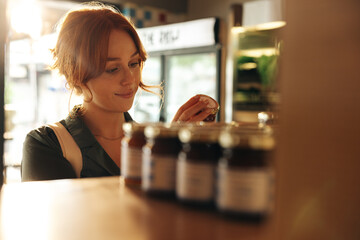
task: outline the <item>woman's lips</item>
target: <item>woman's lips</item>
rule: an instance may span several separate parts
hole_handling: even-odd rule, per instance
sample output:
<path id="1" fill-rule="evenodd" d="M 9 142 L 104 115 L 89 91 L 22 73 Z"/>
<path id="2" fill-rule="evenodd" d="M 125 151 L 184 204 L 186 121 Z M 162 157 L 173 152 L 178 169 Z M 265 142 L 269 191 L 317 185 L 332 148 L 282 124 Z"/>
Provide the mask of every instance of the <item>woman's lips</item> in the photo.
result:
<path id="1" fill-rule="evenodd" d="M 129 98 L 133 97 L 134 93 L 133 91 L 129 91 L 131 92 L 121 93 L 115 93 L 115 96 L 118 96 L 124 98 Z"/>

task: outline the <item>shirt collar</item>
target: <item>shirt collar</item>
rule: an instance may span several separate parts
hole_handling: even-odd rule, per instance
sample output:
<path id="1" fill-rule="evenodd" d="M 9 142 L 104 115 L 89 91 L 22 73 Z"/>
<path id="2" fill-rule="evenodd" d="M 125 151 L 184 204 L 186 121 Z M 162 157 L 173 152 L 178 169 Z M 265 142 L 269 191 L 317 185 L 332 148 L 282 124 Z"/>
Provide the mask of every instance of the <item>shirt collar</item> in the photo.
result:
<path id="1" fill-rule="evenodd" d="M 92 146 L 97 143 L 97 141 L 78 113 L 81 106 L 77 105 L 76 105 L 65 120 L 65 124 L 68 130 L 73 137 L 75 141 L 79 146 L 80 148 Z M 124 114 L 125 122 L 132 122 L 133 120 L 129 113 L 125 112 Z"/>

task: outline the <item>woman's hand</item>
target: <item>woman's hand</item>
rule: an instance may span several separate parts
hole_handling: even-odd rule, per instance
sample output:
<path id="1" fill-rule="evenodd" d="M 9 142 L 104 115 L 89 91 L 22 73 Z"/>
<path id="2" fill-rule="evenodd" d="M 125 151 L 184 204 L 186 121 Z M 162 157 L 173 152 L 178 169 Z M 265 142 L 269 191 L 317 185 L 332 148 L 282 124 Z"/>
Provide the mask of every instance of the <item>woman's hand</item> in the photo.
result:
<path id="1" fill-rule="evenodd" d="M 182 122 L 191 122 L 202 121 L 206 119 L 209 115 L 213 114 L 214 110 L 215 109 L 209 108 L 208 107 L 209 103 L 210 103 L 208 99 L 202 100 L 200 102 L 200 97 L 204 95 L 196 95 L 188 100 L 186 103 L 181 106 L 175 115 L 173 119 L 173 122 L 179 121 Z"/>

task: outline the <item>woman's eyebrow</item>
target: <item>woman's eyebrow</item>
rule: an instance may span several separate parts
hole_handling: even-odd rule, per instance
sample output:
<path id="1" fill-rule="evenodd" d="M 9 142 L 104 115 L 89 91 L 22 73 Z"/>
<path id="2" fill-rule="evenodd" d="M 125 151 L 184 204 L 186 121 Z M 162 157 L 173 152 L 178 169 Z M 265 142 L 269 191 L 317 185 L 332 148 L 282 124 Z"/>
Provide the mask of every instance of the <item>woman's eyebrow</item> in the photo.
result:
<path id="1" fill-rule="evenodd" d="M 138 54 L 140 53 L 137 51 L 133 53 L 130 57 L 133 57 L 137 55 Z"/>
<path id="2" fill-rule="evenodd" d="M 108 56 L 107 61 L 116 61 L 121 60 L 121 58 L 113 57 L 109 57 Z M 131 58 L 137 55 L 138 54 L 140 53 L 137 51 L 133 53 L 130 57 Z"/>

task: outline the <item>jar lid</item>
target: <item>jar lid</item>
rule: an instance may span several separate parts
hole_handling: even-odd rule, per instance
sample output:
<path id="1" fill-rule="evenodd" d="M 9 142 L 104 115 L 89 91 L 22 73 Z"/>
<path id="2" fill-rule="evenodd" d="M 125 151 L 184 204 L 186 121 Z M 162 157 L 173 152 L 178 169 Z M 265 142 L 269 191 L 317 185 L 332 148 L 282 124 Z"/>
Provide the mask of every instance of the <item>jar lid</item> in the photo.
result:
<path id="1" fill-rule="evenodd" d="M 125 122 L 127 123 L 123 123 L 122 127 L 125 134 L 130 134 L 134 132 L 140 132 L 144 131 L 145 128 L 147 124 L 143 124 L 134 122 Z"/>
<path id="2" fill-rule="evenodd" d="M 270 130 L 258 129 L 260 130 L 238 129 L 228 129 L 223 131 L 219 135 L 219 144 L 224 148 L 246 148 L 260 150 L 270 150 L 274 149 L 275 145 L 275 141 L 274 136 Z"/>
<path id="3" fill-rule="evenodd" d="M 218 126 L 206 125 L 202 126 L 199 125 L 195 126 L 187 126 L 180 129 L 178 134 L 180 141 L 184 143 L 193 142 L 197 142 L 214 143 L 218 141 L 219 135 L 222 129 L 222 127 Z"/>
<path id="4" fill-rule="evenodd" d="M 199 98 L 199 101 L 205 102 L 206 101 L 208 102 L 206 107 L 207 109 L 211 109 L 211 112 L 209 116 L 205 119 L 203 121 L 207 122 L 211 122 L 215 120 L 216 115 L 218 112 L 220 108 L 220 107 L 217 101 L 209 96 L 207 95 L 202 94 L 198 94 Z"/>
<path id="5" fill-rule="evenodd" d="M 179 129 L 183 125 L 179 123 L 153 123 L 155 124 L 150 124 L 145 127 L 144 132 L 145 136 L 148 138 L 153 139 L 151 138 L 166 137 L 177 137 Z"/>

